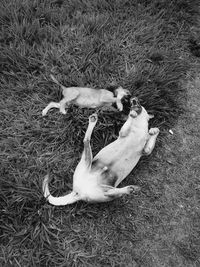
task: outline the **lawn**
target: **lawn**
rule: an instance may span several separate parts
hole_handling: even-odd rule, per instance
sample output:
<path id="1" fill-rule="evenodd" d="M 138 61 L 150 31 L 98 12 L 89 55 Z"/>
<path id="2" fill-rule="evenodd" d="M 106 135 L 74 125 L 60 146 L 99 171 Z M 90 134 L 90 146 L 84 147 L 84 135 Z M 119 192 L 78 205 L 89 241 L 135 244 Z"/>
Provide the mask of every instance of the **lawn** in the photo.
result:
<path id="1" fill-rule="evenodd" d="M 200 213 L 199 204 L 200 194 L 199 151 L 199 102 L 200 78 L 198 72 L 200 66 L 199 23 L 199 5 L 197 0 L 139 0 L 135 1 L 109 0 L 1 0 L 0 19 L 0 100 L 1 104 L 0 115 L 1 128 L 0 135 L 0 154 L 1 158 L 0 181 L 0 266 L 98 266 L 169 267 L 195 267 L 200 265 Z M 103 204 L 89 204 L 81 202 L 65 207 L 54 207 L 47 203 L 42 194 L 42 181 L 48 171 L 51 177 L 50 189 L 53 195 L 62 195 L 72 188 L 72 179 L 74 170 L 80 158 L 83 147 L 82 142 L 87 125 L 88 117 L 95 110 L 80 110 L 72 105 L 64 116 L 57 109 L 51 110 L 46 117 L 42 117 L 42 109 L 51 101 L 59 101 L 62 97 L 61 90 L 50 80 L 50 72 L 65 86 L 71 85 L 104 88 L 112 84 L 118 84 L 130 90 L 133 96 L 137 96 L 148 112 L 155 115 L 150 125 L 159 127 L 161 131 L 155 150 L 151 156 L 142 158 L 138 165 L 122 184 L 135 184 L 141 187 L 141 192 Z M 92 147 L 94 154 L 114 139 L 122 124 L 120 114 L 106 113 L 101 114 L 92 138 Z"/>

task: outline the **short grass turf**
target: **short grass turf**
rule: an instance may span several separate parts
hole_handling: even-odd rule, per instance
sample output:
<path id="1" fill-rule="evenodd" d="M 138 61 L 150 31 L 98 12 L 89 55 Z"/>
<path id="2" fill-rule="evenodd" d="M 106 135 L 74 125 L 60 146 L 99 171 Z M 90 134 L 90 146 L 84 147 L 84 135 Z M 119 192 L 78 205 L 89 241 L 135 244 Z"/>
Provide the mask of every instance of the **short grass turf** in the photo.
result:
<path id="1" fill-rule="evenodd" d="M 0 105 L 1 132 L 0 134 L 1 154 L 0 199 L 1 216 L 0 221 L 0 237 L 1 243 L 0 260 L 1 266 L 184 266 L 192 266 L 198 262 L 199 244 L 198 229 L 194 230 L 196 237 L 190 240 L 190 247 L 187 239 L 170 244 L 163 237 L 163 231 L 170 231 L 169 216 L 176 216 L 173 206 L 170 210 L 162 197 L 166 177 L 154 178 L 163 166 L 162 157 L 163 141 L 167 141 L 165 132 L 175 125 L 178 117 L 184 110 L 184 93 L 183 81 L 193 65 L 194 58 L 190 56 L 191 38 L 195 38 L 191 27 L 197 23 L 198 1 L 181 0 L 173 1 L 161 0 L 145 1 L 93 0 L 72 1 L 56 0 L 36 1 L 2 0 L 0 12 Z M 71 189 L 73 172 L 81 154 L 83 138 L 89 115 L 94 111 L 70 107 L 66 116 L 60 114 L 58 110 L 51 110 L 44 119 L 41 115 L 42 109 L 51 101 L 59 101 L 62 97 L 61 90 L 50 80 L 49 73 L 54 73 L 58 80 L 67 86 L 73 85 L 104 88 L 112 84 L 118 84 L 130 90 L 133 96 L 138 96 L 148 112 L 155 115 L 151 125 L 160 127 L 161 133 L 156 150 L 150 158 L 142 160 L 125 182 L 139 185 L 143 188 L 138 194 L 119 199 L 111 203 L 90 205 L 82 203 L 60 208 L 47 204 L 42 194 L 41 186 L 44 175 L 49 172 L 52 178 L 51 185 L 52 194 L 59 195 Z M 94 153 L 114 139 L 122 123 L 119 115 L 107 113 L 100 116 L 92 138 L 92 144 Z M 159 251 L 155 262 L 153 251 Z"/>

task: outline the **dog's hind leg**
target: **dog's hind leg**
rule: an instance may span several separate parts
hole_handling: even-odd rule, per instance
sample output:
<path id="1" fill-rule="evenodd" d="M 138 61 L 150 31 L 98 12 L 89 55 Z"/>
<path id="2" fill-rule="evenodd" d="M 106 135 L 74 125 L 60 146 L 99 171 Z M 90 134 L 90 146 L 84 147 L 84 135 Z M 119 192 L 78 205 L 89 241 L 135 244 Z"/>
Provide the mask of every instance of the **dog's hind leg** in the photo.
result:
<path id="1" fill-rule="evenodd" d="M 155 146 L 156 140 L 159 133 L 160 132 L 158 128 L 151 128 L 149 131 L 149 137 L 147 141 L 143 150 L 144 155 L 150 155 L 153 150 Z"/>
<path id="2" fill-rule="evenodd" d="M 139 191 L 140 189 L 140 187 L 138 186 L 130 185 L 125 187 L 119 188 L 114 188 L 114 187 L 110 189 L 108 189 L 108 191 L 103 194 L 106 196 L 107 196 L 115 198 L 121 197 L 122 195 L 129 194 L 135 191 Z"/>
<path id="3" fill-rule="evenodd" d="M 81 159 L 80 163 L 84 163 L 87 167 L 90 167 L 92 163 L 93 157 L 91 148 L 90 143 L 92 133 L 95 126 L 97 122 L 98 118 L 96 112 L 89 117 L 89 124 L 85 134 L 84 141 L 83 139 L 84 146 L 84 150 Z"/>
<path id="4" fill-rule="evenodd" d="M 56 108 L 60 109 L 60 103 L 52 102 L 50 102 L 47 106 L 47 107 L 42 110 L 42 116 L 45 116 L 50 109 L 52 108 Z"/>

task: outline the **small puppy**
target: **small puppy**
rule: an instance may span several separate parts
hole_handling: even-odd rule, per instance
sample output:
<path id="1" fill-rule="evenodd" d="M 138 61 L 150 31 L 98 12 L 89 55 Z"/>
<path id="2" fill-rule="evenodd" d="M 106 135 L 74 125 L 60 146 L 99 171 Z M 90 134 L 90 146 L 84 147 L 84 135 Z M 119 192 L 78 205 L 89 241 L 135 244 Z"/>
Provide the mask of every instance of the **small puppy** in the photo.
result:
<path id="1" fill-rule="evenodd" d="M 124 98 L 129 97 L 130 99 L 130 92 L 127 90 L 120 87 L 114 90 L 114 93 L 108 90 L 104 89 L 95 89 L 84 87 L 66 87 L 59 83 L 53 75 L 50 75 L 53 81 L 61 87 L 63 91 L 63 95 L 64 97 L 59 103 L 55 102 L 50 102 L 47 106 L 47 107 L 43 109 L 42 114 L 44 116 L 46 115 L 48 111 L 52 108 L 59 108 L 61 113 L 66 114 L 66 110 L 65 109 L 66 105 L 73 104 L 77 105 L 81 108 L 92 108 L 107 107 L 111 107 L 113 103 L 116 103 L 118 110 L 122 111 L 123 110 L 123 106 L 121 100 Z"/>
<path id="2" fill-rule="evenodd" d="M 125 194 L 129 194 L 135 190 L 140 189 L 137 186 L 131 185 L 120 188 L 116 188 L 122 181 L 133 169 L 143 154 L 149 155 L 152 151 L 155 145 L 156 139 L 159 133 L 159 128 L 152 128 L 148 131 L 148 120 L 153 117 L 148 114 L 146 110 L 139 103 L 138 99 L 136 98 L 131 99 L 132 106 L 127 120 L 122 127 L 116 140 L 105 147 L 93 158 L 90 143 L 92 132 L 97 122 L 97 115 L 94 114 L 89 117 L 89 124 L 84 137 L 84 150 L 80 161 L 75 170 L 73 178 L 73 188 L 72 192 L 60 197 L 55 197 L 50 194 L 48 183 L 49 178 L 46 174 L 43 184 L 43 190 L 45 198 L 52 204 L 57 206 L 71 204 L 77 201 L 81 200 L 89 202 L 103 202 L 110 201 Z"/>

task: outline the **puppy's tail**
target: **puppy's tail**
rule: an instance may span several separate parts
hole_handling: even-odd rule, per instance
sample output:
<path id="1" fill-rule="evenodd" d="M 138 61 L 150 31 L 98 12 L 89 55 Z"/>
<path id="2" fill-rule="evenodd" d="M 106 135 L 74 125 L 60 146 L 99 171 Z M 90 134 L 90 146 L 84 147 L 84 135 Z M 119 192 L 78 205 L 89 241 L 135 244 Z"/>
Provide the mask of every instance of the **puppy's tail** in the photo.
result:
<path id="1" fill-rule="evenodd" d="M 76 202 L 81 199 L 80 198 L 76 193 L 72 191 L 72 192 L 66 195 L 60 197 L 56 197 L 52 196 L 49 190 L 49 185 L 48 187 L 49 179 L 49 175 L 46 175 L 44 179 L 42 187 L 44 196 L 48 201 L 51 204 L 57 206 L 61 206 L 75 203 Z"/>
<path id="2" fill-rule="evenodd" d="M 62 88 L 63 91 L 66 87 L 61 84 L 51 73 L 50 76 L 53 81 L 54 82 Z"/>
<path id="3" fill-rule="evenodd" d="M 61 85 L 55 77 L 51 74 L 50 75 L 51 79 L 58 85 Z"/>

